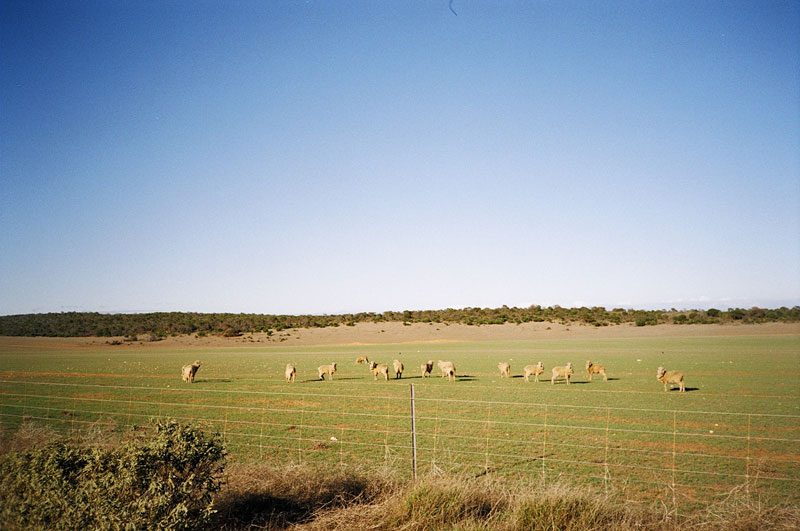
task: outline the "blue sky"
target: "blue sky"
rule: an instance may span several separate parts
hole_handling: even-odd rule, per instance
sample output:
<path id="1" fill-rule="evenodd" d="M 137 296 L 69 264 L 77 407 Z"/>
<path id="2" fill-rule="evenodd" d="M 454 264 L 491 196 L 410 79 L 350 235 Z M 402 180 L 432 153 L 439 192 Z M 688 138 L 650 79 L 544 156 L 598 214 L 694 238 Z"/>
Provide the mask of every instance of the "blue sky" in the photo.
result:
<path id="1" fill-rule="evenodd" d="M 5 1 L 0 4 L 0 314 L 58 311 L 179 311 L 285 313 L 329 313 L 478 306 L 587 305 L 680 308 L 800 305 L 800 3 L 794 1 L 470 2 L 443 2 L 227 2 Z"/>

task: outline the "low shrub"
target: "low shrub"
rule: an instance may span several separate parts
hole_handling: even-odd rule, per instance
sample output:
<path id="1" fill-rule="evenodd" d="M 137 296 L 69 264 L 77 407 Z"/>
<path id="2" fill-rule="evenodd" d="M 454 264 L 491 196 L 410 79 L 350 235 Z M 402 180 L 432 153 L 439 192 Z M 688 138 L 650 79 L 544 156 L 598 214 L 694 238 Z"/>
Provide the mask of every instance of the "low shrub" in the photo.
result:
<path id="1" fill-rule="evenodd" d="M 221 486 L 220 478 L 225 464 L 226 451 L 218 436 L 209 436 L 196 428 L 171 421 L 157 423 L 154 432 L 146 439 L 129 439 L 117 447 L 83 446 L 62 439 L 29 450 L 11 452 L 0 458 L 0 518 L 4 528 L 21 529 L 142 529 L 147 528 L 170 529 L 194 529 L 206 526 L 214 513 L 212 498 Z"/>

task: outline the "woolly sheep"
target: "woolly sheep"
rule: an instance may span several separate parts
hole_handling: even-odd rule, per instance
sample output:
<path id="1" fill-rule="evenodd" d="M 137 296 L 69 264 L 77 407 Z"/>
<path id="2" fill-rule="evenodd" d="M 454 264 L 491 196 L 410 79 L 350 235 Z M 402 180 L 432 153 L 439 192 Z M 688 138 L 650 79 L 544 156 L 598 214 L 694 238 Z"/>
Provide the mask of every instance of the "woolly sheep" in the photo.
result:
<path id="1" fill-rule="evenodd" d="M 326 374 L 328 375 L 330 380 L 333 380 L 333 375 L 336 371 L 336 363 L 332 363 L 327 365 L 322 365 L 318 367 L 319 378 L 324 380 Z"/>
<path id="2" fill-rule="evenodd" d="M 552 373 L 551 384 L 555 383 L 556 378 L 561 377 L 566 379 L 567 384 L 570 384 L 570 378 L 574 372 L 573 365 L 570 361 L 566 366 L 560 366 L 552 368 Z"/>
<path id="3" fill-rule="evenodd" d="M 606 371 L 604 366 L 594 365 L 590 360 L 586 360 L 586 368 L 590 382 L 593 378 L 593 374 L 600 374 L 603 376 L 603 380 L 607 381 Z"/>
<path id="4" fill-rule="evenodd" d="M 389 372 L 388 365 L 384 364 L 378 364 L 373 361 L 370 365 L 370 369 L 372 372 L 375 380 L 377 380 L 378 375 L 380 374 L 384 376 L 386 381 L 390 380 L 389 379 Z"/>
<path id="5" fill-rule="evenodd" d="M 201 364 L 200 360 L 196 360 L 193 364 L 182 366 L 182 378 L 183 382 L 192 383 L 194 382 L 195 376 Z"/>
<path id="6" fill-rule="evenodd" d="M 534 381 L 539 383 L 539 375 L 543 373 L 544 371 L 543 363 L 540 360 L 537 365 L 529 365 L 524 367 L 524 373 L 525 381 L 528 382 L 529 380 L 529 376 L 532 375 L 534 376 Z"/>
<path id="7" fill-rule="evenodd" d="M 502 377 L 509 378 L 510 376 L 510 364 L 506 362 L 499 362 L 498 364 L 498 368 L 500 372 L 500 376 Z"/>
<path id="8" fill-rule="evenodd" d="M 437 364 L 442 372 L 442 378 L 446 377 L 450 380 L 455 381 L 456 375 L 454 364 L 450 361 L 446 361 L 438 360 Z"/>
<path id="9" fill-rule="evenodd" d="M 679 392 L 685 392 L 684 379 L 683 373 L 679 371 L 667 371 L 662 367 L 658 367 L 657 372 L 657 380 L 663 382 L 665 392 L 668 391 L 667 386 L 669 384 L 671 390 L 672 385 L 679 384 Z"/>

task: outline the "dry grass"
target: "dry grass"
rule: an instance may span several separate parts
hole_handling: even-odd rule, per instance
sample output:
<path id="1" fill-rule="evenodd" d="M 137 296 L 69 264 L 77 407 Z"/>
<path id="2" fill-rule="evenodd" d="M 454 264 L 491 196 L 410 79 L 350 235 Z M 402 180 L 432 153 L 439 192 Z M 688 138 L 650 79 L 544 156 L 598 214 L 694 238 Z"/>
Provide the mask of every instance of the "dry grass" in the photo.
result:
<path id="1" fill-rule="evenodd" d="M 682 519 L 681 527 L 694 530 L 730 531 L 753 531 L 765 529 L 780 530 L 795 530 L 800 529 L 800 506 L 779 506 L 763 503 L 760 497 L 746 493 L 744 487 L 737 487 L 728 493 L 725 498 L 710 504 L 698 511 Z"/>
<path id="2" fill-rule="evenodd" d="M 6 429 L 0 429 L 0 456 L 12 451 L 23 451 L 40 447 L 52 442 L 58 436 L 56 431 L 48 425 L 38 423 L 28 420 L 24 420 L 17 430 L 10 432 Z"/>
<path id="3" fill-rule="evenodd" d="M 226 485 L 216 498 L 215 502 L 220 529 L 279 529 L 311 523 L 322 515 L 335 519 L 335 515 L 347 512 L 348 508 L 365 508 L 385 499 L 400 486 L 392 471 L 363 471 L 357 468 L 344 469 L 337 467 L 328 469 L 306 465 L 289 465 L 281 467 L 258 465 L 235 464 L 228 468 Z"/>
<path id="4" fill-rule="evenodd" d="M 408 530 L 463 529 L 508 531 L 545 529 L 584 530 L 629 530 L 714 529 L 718 530 L 795 529 L 800 525 L 800 507 L 761 507 L 758 501 L 738 492 L 695 513 L 677 516 L 665 507 L 626 503 L 586 488 L 569 487 L 561 484 L 509 488 L 508 484 L 488 477 L 426 477 L 414 482 L 400 480 L 388 469 L 379 471 L 354 468 L 319 469 L 306 466 L 290 466 L 282 468 L 236 466 L 229 471 L 227 487 L 221 492 L 217 502 L 219 527 L 223 529 L 282 529 L 317 530 L 342 529 Z"/>

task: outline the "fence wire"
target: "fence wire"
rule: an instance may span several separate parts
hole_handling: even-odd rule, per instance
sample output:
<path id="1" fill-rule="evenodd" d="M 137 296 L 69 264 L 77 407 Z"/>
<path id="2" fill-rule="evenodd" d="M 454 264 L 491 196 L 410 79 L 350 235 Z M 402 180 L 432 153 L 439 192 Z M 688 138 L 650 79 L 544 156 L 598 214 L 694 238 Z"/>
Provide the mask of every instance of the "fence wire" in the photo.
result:
<path id="1" fill-rule="evenodd" d="M 657 409 L 453 399 L 416 396 L 415 432 L 412 437 L 409 398 L 404 396 L 310 392 L 222 390 L 30 381 L 0 379 L 0 422 L 4 434 L 12 434 L 31 422 L 49 426 L 55 431 L 73 435 L 100 430 L 108 433 L 152 429 L 151 419 L 164 417 L 199 424 L 222 434 L 233 456 L 250 459 L 346 464 L 354 461 L 396 466 L 410 474 L 413 462 L 422 474 L 459 473 L 488 474 L 528 481 L 567 481 L 625 490 L 627 496 L 653 497 L 654 492 L 683 490 L 690 499 L 701 499 L 707 491 L 721 492 L 743 485 L 748 489 L 766 489 L 791 501 L 800 502 L 800 415 Z"/>

